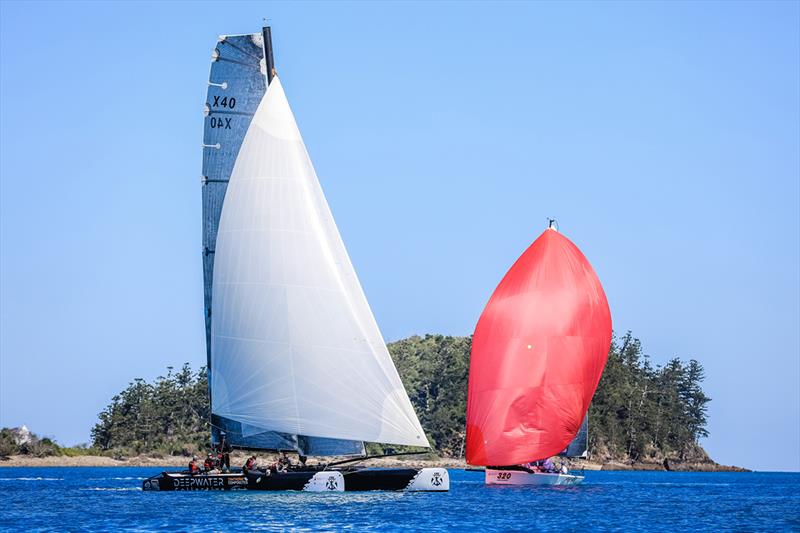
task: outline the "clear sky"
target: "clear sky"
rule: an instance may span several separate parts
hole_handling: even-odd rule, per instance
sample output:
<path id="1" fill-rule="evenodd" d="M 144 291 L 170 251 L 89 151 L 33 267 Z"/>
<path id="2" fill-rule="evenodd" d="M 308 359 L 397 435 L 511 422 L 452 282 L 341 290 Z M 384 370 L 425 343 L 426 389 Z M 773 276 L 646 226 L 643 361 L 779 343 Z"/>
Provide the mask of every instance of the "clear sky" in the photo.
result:
<path id="1" fill-rule="evenodd" d="M 1 3 L 0 15 L 0 426 L 26 425 L 65 444 L 87 441 L 98 412 L 134 377 L 153 379 L 169 365 L 205 364 L 201 258 L 201 140 L 210 55 L 218 34 L 257 32 L 266 16 L 273 26 L 277 68 L 341 232 L 386 340 L 418 333 L 470 334 L 488 297 L 508 267 L 553 217 L 592 262 L 606 290 L 617 332 L 634 331 L 656 364 L 675 356 L 698 359 L 706 367 L 711 436 L 702 443 L 717 461 L 760 469 L 800 470 L 800 6 L 797 2 L 613 3 L 138 3 Z"/>

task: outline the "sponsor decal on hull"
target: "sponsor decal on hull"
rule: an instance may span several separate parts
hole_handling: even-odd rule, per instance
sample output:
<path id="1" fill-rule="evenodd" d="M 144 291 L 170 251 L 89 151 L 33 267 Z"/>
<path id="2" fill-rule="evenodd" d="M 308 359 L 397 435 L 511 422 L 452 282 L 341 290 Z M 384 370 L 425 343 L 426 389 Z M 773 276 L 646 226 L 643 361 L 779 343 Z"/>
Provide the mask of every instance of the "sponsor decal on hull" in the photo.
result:
<path id="1" fill-rule="evenodd" d="M 336 477 L 334 476 L 329 476 L 327 481 L 326 482 L 326 489 L 330 491 L 334 491 L 338 489 L 338 481 Z"/>
<path id="2" fill-rule="evenodd" d="M 180 478 L 173 478 L 173 486 L 175 490 L 195 490 L 199 489 L 214 490 L 224 490 L 225 486 L 224 479 L 217 477 L 182 477 Z"/>
<path id="3" fill-rule="evenodd" d="M 554 473 L 533 473 L 517 470 L 496 470 L 487 468 L 485 472 L 485 483 L 493 485 L 509 485 L 513 486 L 526 485 L 575 485 L 579 484 L 583 481 L 583 477 L 568 474 Z"/>

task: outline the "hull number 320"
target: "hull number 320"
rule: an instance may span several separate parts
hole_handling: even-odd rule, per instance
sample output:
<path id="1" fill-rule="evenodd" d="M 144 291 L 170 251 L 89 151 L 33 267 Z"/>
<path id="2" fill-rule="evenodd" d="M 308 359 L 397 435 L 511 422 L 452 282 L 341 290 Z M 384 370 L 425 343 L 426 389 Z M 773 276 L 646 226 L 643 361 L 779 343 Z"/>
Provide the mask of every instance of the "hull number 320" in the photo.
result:
<path id="1" fill-rule="evenodd" d="M 511 473 L 509 472 L 499 472 L 497 475 L 497 480 L 509 480 L 511 477 Z"/>

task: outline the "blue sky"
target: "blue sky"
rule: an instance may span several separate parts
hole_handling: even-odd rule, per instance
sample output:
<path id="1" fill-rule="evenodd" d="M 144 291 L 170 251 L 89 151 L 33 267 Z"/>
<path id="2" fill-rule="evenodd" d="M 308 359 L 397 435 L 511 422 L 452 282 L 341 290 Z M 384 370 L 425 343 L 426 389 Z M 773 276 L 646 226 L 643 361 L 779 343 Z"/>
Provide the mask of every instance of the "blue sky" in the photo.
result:
<path id="1" fill-rule="evenodd" d="M 97 413 L 134 377 L 154 378 L 169 365 L 204 364 L 200 215 L 202 115 L 211 54 L 217 34 L 257 32 L 264 16 L 272 22 L 278 70 L 335 217 L 385 338 L 392 340 L 416 333 L 470 334 L 487 299 L 507 268 L 553 217 L 592 262 L 607 291 L 616 331 L 632 330 L 657 364 L 676 356 L 699 359 L 707 369 L 711 436 L 702 443 L 717 461 L 759 469 L 800 470 L 800 6 L 797 2 L 613 3 L 151 3 L 1 3 L 0 16 L 0 426 L 25 424 L 66 444 L 87 441 Z"/>

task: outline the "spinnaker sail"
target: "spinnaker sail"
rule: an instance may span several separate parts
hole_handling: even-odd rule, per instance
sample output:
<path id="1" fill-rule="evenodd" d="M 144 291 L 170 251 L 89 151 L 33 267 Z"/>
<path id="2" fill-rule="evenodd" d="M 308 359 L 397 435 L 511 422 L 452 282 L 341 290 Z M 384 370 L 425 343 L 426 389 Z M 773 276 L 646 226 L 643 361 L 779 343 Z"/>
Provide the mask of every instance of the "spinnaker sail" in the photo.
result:
<path id="1" fill-rule="evenodd" d="M 584 419 L 605 365 L 611 341 L 611 317 L 606 297 L 599 280 L 587 259 L 573 243 L 553 228 L 548 228 L 522 255 L 506 274 L 491 297 L 478 322 L 473 338 L 468 389 L 467 430 L 467 463 L 475 465 L 515 465 L 560 454 L 576 436 Z"/>
<path id="2" fill-rule="evenodd" d="M 212 413 L 241 424 L 243 433 L 266 430 L 291 435 L 418 446 L 429 446 L 370 309 L 331 214 L 278 77 L 274 78 L 255 112 L 236 159 L 225 196 L 216 241 L 212 297 L 211 364 Z"/>

